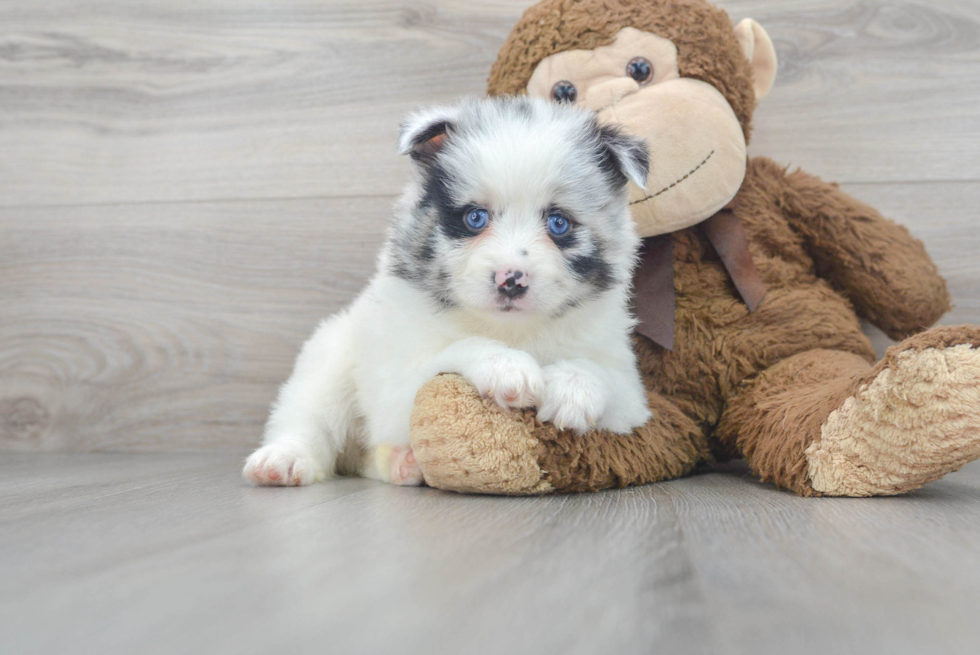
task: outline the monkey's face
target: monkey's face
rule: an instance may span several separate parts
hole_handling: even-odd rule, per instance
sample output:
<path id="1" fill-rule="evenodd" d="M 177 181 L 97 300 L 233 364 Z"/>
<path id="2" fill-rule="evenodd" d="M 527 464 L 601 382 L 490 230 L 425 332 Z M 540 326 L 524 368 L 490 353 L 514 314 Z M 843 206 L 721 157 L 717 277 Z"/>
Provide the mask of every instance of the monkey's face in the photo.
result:
<path id="1" fill-rule="evenodd" d="M 743 183 L 746 167 L 746 141 L 739 121 L 729 102 L 712 84 L 679 75 L 677 47 L 670 40 L 629 27 L 623 28 L 611 44 L 591 50 L 571 50 L 552 55 L 539 62 L 527 86 L 528 94 L 562 102 L 572 102 L 596 112 L 600 122 L 621 126 L 626 132 L 644 138 L 651 154 L 646 189 L 631 184 L 630 199 L 633 218 L 642 237 L 675 231 L 707 219 L 731 201 Z"/>

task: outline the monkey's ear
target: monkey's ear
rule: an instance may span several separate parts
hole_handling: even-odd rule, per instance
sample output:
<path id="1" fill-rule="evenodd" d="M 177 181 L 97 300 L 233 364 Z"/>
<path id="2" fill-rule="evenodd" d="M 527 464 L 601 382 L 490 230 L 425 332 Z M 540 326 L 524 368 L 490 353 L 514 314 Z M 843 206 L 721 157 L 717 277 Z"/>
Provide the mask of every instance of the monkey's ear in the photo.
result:
<path id="1" fill-rule="evenodd" d="M 772 41 L 763 27 L 753 19 L 746 18 L 736 26 L 735 33 L 743 51 L 752 68 L 756 101 L 761 102 L 771 90 L 775 80 L 777 65 L 777 57 Z"/>
<path id="2" fill-rule="evenodd" d="M 400 154 L 407 154 L 417 161 L 424 161 L 430 159 L 441 150 L 458 116 L 458 109 L 454 107 L 434 107 L 411 115 L 404 120 L 401 126 L 398 145 Z"/>
<path id="3" fill-rule="evenodd" d="M 649 152 L 644 140 L 626 134 L 612 126 L 604 125 L 599 127 L 599 137 L 604 156 L 602 164 L 605 168 L 611 168 L 617 173 L 645 190 L 649 169 Z"/>

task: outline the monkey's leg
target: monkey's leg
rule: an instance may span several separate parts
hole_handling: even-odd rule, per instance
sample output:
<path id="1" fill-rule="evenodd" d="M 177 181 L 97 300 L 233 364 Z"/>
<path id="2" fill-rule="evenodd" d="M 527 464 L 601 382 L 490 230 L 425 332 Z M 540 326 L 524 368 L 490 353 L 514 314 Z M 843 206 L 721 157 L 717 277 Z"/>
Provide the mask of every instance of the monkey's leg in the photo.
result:
<path id="1" fill-rule="evenodd" d="M 671 479 L 688 473 L 697 463 L 710 457 L 703 431 L 670 402 L 655 393 L 648 394 L 653 419 L 629 435 L 595 431 L 579 436 L 538 421 L 532 410 L 516 411 L 502 409 L 491 401 L 482 399 L 474 388 L 459 375 L 440 375 L 427 384 L 419 391 L 412 417 L 411 438 L 415 456 L 420 464 L 427 484 L 437 488 L 461 492 L 519 495 L 597 490 Z"/>
<path id="2" fill-rule="evenodd" d="M 870 496 L 899 494 L 916 489 L 980 457 L 980 327 L 937 328 L 908 339 L 889 350 L 885 358 L 873 366 L 857 355 L 827 350 L 808 351 L 782 361 L 750 381 L 740 395 L 730 401 L 718 428 L 718 437 L 741 452 L 761 478 L 802 495 Z"/>

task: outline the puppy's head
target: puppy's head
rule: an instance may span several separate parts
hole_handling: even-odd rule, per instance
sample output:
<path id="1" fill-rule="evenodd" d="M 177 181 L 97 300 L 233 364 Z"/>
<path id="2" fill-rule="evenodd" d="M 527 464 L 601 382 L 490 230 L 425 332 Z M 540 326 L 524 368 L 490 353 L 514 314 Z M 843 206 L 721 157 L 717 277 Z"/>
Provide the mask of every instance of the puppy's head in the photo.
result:
<path id="1" fill-rule="evenodd" d="M 648 156 L 643 142 L 598 124 L 592 114 L 568 105 L 524 97 L 473 100 L 453 107 L 436 108 L 412 116 L 403 124 L 399 149 L 413 158 L 417 175 L 402 201 L 386 254 L 391 271 L 419 286 L 445 307 L 459 307 L 502 320 L 556 315 L 612 290 L 622 292 L 627 286 L 639 241 L 628 212 L 626 184 L 630 181 L 642 186 L 647 178 Z"/>

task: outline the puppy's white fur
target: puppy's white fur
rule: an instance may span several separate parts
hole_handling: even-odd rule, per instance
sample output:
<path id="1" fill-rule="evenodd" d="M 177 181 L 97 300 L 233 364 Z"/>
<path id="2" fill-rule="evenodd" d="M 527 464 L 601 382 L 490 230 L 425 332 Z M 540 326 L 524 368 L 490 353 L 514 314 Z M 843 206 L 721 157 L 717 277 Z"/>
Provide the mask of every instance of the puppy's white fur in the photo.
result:
<path id="1" fill-rule="evenodd" d="M 540 418 L 581 433 L 594 426 L 625 434 L 650 416 L 629 338 L 635 321 L 628 312 L 629 282 L 639 242 L 627 209 L 626 180 L 645 182 L 647 162 L 643 144 L 597 124 L 591 114 L 538 100 L 517 98 L 466 102 L 417 114 L 404 123 L 399 148 L 414 157 L 416 174 L 397 206 L 375 278 L 349 308 L 325 320 L 304 346 L 267 422 L 264 443 L 246 462 L 244 477 L 258 484 L 304 485 L 333 475 L 338 455 L 354 440 L 368 447 L 360 474 L 399 484 L 419 484 L 422 478 L 409 446 L 409 420 L 418 388 L 441 372 L 457 372 L 503 407 L 536 407 Z M 494 273 L 512 268 L 529 272 L 528 292 L 513 299 L 499 293 Z M 467 232 L 462 220 L 469 207 L 486 207 L 491 220 L 484 230 Z M 548 215 L 560 211 L 574 225 L 565 237 L 548 232 Z"/>

